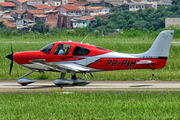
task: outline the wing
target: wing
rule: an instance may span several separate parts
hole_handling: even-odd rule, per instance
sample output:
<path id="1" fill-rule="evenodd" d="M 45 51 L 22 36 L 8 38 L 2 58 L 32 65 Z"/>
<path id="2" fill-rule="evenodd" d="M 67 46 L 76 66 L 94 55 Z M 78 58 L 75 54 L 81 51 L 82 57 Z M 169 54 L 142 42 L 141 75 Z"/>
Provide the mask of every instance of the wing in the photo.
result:
<path id="1" fill-rule="evenodd" d="M 47 69 L 45 70 L 49 70 L 63 72 L 71 72 L 69 73 L 76 72 L 86 72 L 91 70 L 89 69 L 88 69 L 80 65 L 78 65 L 75 63 L 67 63 L 59 64 L 56 62 L 52 63 L 54 62 L 45 62 L 45 59 L 33 59 L 35 60 L 31 60 L 30 62 L 36 65 L 42 66 L 43 67 Z"/>

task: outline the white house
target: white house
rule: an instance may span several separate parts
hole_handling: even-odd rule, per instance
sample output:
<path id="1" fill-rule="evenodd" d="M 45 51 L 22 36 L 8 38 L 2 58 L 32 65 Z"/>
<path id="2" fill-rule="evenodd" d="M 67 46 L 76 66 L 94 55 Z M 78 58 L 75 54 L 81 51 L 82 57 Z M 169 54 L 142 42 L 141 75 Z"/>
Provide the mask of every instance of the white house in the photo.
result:
<path id="1" fill-rule="evenodd" d="M 106 7 L 102 7 L 102 6 L 97 7 L 87 6 L 86 8 L 86 12 L 89 13 L 91 14 L 89 15 L 97 15 L 109 13 L 110 8 Z"/>
<path id="2" fill-rule="evenodd" d="M 78 18 L 73 18 L 71 19 L 72 27 L 75 28 L 80 28 L 87 27 L 88 26 L 87 22 L 88 23 L 87 21 L 89 21 L 84 19 Z"/>
<path id="3" fill-rule="evenodd" d="M 127 3 L 129 6 L 129 10 L 132 11 L 138 11 L 139 9 L 143 9 L 144 10 L 145 9 L 145 5 L 142 3 Z"/>

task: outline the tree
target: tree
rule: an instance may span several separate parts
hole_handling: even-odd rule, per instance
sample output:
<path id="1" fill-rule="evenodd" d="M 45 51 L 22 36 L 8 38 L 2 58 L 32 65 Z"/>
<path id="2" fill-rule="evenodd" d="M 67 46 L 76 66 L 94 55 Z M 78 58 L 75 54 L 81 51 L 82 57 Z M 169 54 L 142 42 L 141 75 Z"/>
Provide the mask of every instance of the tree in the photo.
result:
<path id="1" fill-rule="evenodd" d="M 180 5 L 180 0 L 173 0 L 172 3 L 173 4 Z"/>
<path id="2" fill-rule="evenodd" d="M 175 3 L 167 8 L 160 6 L 157 10 L 153 9 L 152 9 L 143 10 L 141 9 L 136 12 L 129 11 L 127 10 L 115 11 L 114 14 L 110 15 L 108 20 L 105 22 L 100 18 L 97 17 L 98 24 L 92 28 L 92 26 L 90 30 L 93 32 L 93 30 L 99 30 L 100 34 L 101 32 L 101 31 L 105 29 L 107 32 L 112 32 L 114 28 L 115 29 L 123 29 L 128 30 L 132 28 L 145 31 L 147 30 L 151 30 L 151 27 L 153 27 L 156 32 L 157 30 L 165 27 L 165 18 L 170 17 L 180 17 L 180 5 L 177 4 L 180 4 L 180 0 L 174 0 L 173 3 Z M 100 29 L 103 27 L 104 29 Z M 115 10 L 114 8 L 113 10 Z"/>
<path id="3" fill-rule="evenodd" d="M 1 21 L 0 24 L 0 28 L 5 28 L 6 26 L 5 24 L 4 26 L 4 21 Z"/>
<path id="4" fill-rule="evenodd" d="M 133 28 L 142 30 L 142 31 L 149 28 L 145 28 L 147 27 L 147 22 L 144 20 L 141 21 L 135 21 L 133 24 Z"/>
<path id="5" fill-rule="evenodd" d="M 97 26 L 101 26 L 102 24 L 102 19 L 99 17 L 95 16 L 95 18 L 97 21 Z"/>
<path id="6" fill-rule="evenodd" d="M 32 31 L 36 31 L 42 34 L 44 34 L 48 32 L 49 32 L 49 26 L 44 24 L 44 22 L 43 21 L 39 21 L 32 27 Z"/>
<path id="7" fill-rule="evenodd" d="M 87 35 L 88 28 L 86 27 L 82 27 L 84 28 L 76 28 L 75 30 L 75 34 L 80 36 L 84 36 Z"/>

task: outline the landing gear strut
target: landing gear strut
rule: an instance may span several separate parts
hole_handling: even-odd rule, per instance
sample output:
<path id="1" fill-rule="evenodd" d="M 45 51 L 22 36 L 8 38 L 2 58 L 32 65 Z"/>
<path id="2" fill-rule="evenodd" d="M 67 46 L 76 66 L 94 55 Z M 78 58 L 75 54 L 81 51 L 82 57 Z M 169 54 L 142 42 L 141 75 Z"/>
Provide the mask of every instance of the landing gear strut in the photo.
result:
<path id="1" fill-rule="evenodd" d="M 20 78 L 16 81 L 23 86 L 27 86 L 25 85 L 36 82 L 36 80 L 29 79 L 27 78 L 23 78 L 28 75 L 29 75 L 34 72 L 36 71 L 32 70 L 30 72 L 20 77 L 18 77 Z"/>

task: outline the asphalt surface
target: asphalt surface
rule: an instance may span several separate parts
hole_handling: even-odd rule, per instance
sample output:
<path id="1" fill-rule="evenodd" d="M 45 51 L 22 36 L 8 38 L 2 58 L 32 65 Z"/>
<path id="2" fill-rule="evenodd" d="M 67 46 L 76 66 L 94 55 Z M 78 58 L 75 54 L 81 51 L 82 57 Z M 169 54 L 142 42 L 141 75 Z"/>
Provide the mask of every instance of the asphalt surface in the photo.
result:
<path id="1" fill-rule="evenodd" d="M 87 83 L 85 84 L 80 84 L 76 86 L 65 86 L 62 88 L 55 85 L 54 86 L 53 80 L 37 80 L 36 83 L 29 84 L 26 86 L 22 86 L 16 82 L 18 81 L 16 80 L 0 80 L 0 93 L 17 92 L 45 92 L 62 91 L 66 92 L 79 91 L 150 91 L 170 91 L 168 90 L 175 91 L 180 91 L 180 81 L 138 81 L 87 81 Z"/>

